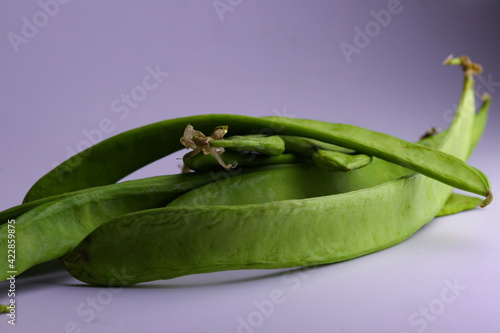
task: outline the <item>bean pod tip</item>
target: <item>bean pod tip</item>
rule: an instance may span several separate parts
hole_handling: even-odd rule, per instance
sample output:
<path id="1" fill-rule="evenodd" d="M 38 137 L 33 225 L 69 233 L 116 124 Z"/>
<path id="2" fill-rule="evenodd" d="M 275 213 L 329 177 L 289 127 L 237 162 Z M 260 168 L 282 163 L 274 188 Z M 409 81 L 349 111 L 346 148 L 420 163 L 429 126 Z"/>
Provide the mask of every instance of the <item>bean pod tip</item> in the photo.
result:
<path id="1" fill-rule="evenodd" d="M 483 208 L 490 204 L 493 200 L 493 195 L 491 190 L 489 190 L 486 197 L 479 205 L 479 207 Z"/>

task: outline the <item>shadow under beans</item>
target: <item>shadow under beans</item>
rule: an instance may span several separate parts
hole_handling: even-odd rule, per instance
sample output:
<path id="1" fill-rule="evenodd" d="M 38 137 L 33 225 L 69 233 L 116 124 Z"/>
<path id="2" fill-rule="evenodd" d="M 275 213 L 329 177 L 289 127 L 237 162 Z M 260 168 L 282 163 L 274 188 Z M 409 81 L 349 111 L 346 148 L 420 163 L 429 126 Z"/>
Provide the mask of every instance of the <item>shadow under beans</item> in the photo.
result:
<path id="1" fill-rule="evenodd" d="M 16 281 L 16 289 L 22 290 L 23 293 L 30 290 L 39 288 L 41 284 L 42 285 L 53 285 L 59 283 L 65 279 L 69 278 L 69 275 L 64 269 L 62 265 L 57 260 L 53 260 L 33 267 L 28 270 L 20 275 L 15 277 Z M 6 279 L 5 283 L 6 285 L 10 282 Z M 4 285 L 0 282 L 0 286 Z"/>
<path id="2" fill-rule="evenodd" d="M 65 269 L 63 265 L 59 259 L 54 259 L 56 260 L 51 260 L 34 266 L 30 268 L 15 278 L 22 279 L 35 276 L 50 274 L 57 272 L 66 273 Z"/>
<path id="3" fill-rule="evenodd" d="M 283 275 L 306 270 L 312 270 L 326 265 L 320 265 L 318 266 L 301 267 L 285 269 L 259 270 L 249 270 L 227 271 L 189 275 L 169 280 L 145 282 L 125 287 L 127 289 L 159 289 L 196 288 L 212 286 L 229 285 L 261 280 L 278 277 Z M 65 284 L 68 286 L 90 288 L 101 288 L 104 286 L 83 284 Z M 233 275 L 239 275 L 236 277 Z"/>

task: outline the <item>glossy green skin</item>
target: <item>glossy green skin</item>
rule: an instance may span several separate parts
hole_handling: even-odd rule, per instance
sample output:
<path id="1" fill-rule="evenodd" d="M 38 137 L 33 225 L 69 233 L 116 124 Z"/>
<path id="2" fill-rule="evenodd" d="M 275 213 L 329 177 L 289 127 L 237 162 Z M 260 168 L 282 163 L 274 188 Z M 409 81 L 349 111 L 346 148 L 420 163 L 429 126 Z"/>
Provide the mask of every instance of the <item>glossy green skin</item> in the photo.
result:
<path id="1" fill-rule="evenodd" d="M 138 212 L 119 217 L 99 227 L 82 242 L 77 248 L 64 258 L 65 267 L 76 278 L 91 284 L 109 285 L 116 277 L 117 271 L 124 277 L 119 284 L 126 285 L 159 279 L 167 279 L 189 274 L 235 269 L 296 267 L 331 263 L 349 259 L 380 250 L 401 242 L 435 217 L 452 193 L 452 187 L 417 173 L 372 187 L 339 194 L 299 200 L 288 200 L 246 205 L 226 206 L 169 207 Z M 469 155 L 472 139 L 474 116 L 474 95 L 472 78 L 466 77 L 463 96 L 453 123 L 437 148 L 464 160 Z M 416 152 L 427 150 L 417 147 Z"/>
<path id="2" fill-rule="evenodd" d="M 170 201 L 180 195 L 196 187 L 206 184 L 215 180 L 214 176 L 206 173 L 186 174 L 162 176 L 148 178 L 88 189 L 76 192 L 66 198 L 43 204 L 18 217 L 15 224 L 16 229 L 16 270 L 18 274 L 39 263 L 58 258 L 74 248 L 83 238 L 101 224 L 113 218 L 127 213 L 164 206 Z M 7 223 L 0 227 L 0 251 L 7 254 Z M 0 260 L 0 280 L 5 280 L 8 269 L 7 255 Z"/>
<path id="3" fill-rule="evenodd" d="M 228 124 L 231 133 L 242 135 L 269 131 L 280 134 L 302 136 L 338 145 L 398 164 L 460 189 L 486 196 L 491 194 L 489 181 L 481 172 L 453 156 L 421 145 L 408 142 L 391 136 L 350 125 L 326 123 L 321 121 L 275 117 L 257 118 L 245 116 L 212 114 L 208 115 L 178 118 L 149 125 L 126 132 L 105 140 L 67 160 L 43 177 L 30 189 L 23 202 L 27 202 L 49 196 L 90 187 L 113 183 L 146 164 L 180 149 L 179 137 L 187 123 L 203 132 L 209 132 L 221 124 Z"/>

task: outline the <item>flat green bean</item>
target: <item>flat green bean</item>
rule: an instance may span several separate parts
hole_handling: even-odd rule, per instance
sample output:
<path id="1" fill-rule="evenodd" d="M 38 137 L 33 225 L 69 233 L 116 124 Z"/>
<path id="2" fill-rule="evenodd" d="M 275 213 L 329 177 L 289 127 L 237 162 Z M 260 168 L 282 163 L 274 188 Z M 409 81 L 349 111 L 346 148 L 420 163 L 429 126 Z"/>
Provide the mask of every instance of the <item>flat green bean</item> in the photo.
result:
<path id="1" fill-rule="evenodd" d="M 82 238 L 96 226 L 112 216 L 116 216 L 123 213 L 162 205 L 167 201 L 192 187 L 198 186 L 216 180 L 203 175 L 176 175 L 155 177 L 147 179 L 136 180 L 98 188 L 92 188 L 40 200 L 41 205 L 50 198 L 54 203 L 40 208 L 18 220 L 18 232 L 32 239 L 47 239 L 41 242 L 36 240 L 32 245 L 37 255 L 32 258 L 24 259 L 31 254 L 20 249 L 18 259 L 21 264 L 19 272 L 33 265 L 35 261 L 40 262 L 55 258 L 63 253 L 76 244 L 77 240 Z M 334 188 L 338 186 L 337 193 L 373 186 L 385 181 L 407 174 L 409 170 L 378 159 L 371 167 L 347 177 L 334 177 L 326 174 L 324 179 L 315 179 L 319 187 L 306 186 L 310 189 L 316 189 L 316 193 L 311 192 L 304 192 L 302 198 L 330 194 Z M 476 118 L 472 147 L 476 145 L 486 121 L 489 102 L 489 98 Z M 277 179 L 282 178 L 284 184 L 293 184 L 290 179 L 299 178 L 305 176 L 294 171 L 295 175 L 285 170 Z M 70 235 L 73 223 L 83 224 L 89 227 L 75 229 L 75 238 L 67 239 L 60 232 L 67 230 Z M 421 144 L 435 146 L 444 132 L 433 137 L 422 140 Z M 23 212 L 29 210 L 37 202 L 32 202 L 24 205 Z M 45 243 L 52 244 L 52 252 L 47 255 Z M 268 177 L 274 178 L 273 170 L 266 170 Z M 24 225 L 39 225 L 38 229 L 25 226 Z M 322 174 L 314 170 L 310 173 L 317 176 Z M 279 194 L 293 193 L 289 191 L 280 191 Z M 70 196 L 75 198 L 68 200 L 60 200 Z M 107 206 L 113 207 L 114 211 L 108 211 Z M 184 185 L 188 181 L 192 181 L 189 185 Z M 55 250 L 60 245 L 62 250 Z M 267 179 L 262 188 L 266 187 Z M 322 188 L 323 193 L 317 192 Z M 332 187 L 325 187 L 328 183 Z M 61 241 L 66 242 L 61 246 Z M 264 195 L 258 197 L 264 199 Z"/>
<path id="2" fill-rule="evenodd" d="M 473 209 L 477 207 L 481 202 L 481 198 L 474 197 L 453 193 L 448 199 L 445 205 L 437 215 L 437 217 L 449 215 L 464 211 Z"/>
<path id="3" fill-rule="evenodd" d="M 312 153 L 319 149 L 329 150 L 343 153 L 350 154 L 356 153 L 354 150 L 320 141 L 305 137 L 301 137 L 286 135 L 279 135 L 284 140 L 285 144 L 285 151 L 290 152 L 303 157 L 310 157 Z"/>
<path id="4" fill-rule="evenodd" d="M 16 219 L 16 238 L 22 240 L 16 248 L 16 270 L 18 274 L 39 263 L 58 258 L 74 248 L 80 241 L 99 225 L 114 217 L 136 211 L 164 206 L 170 201 L 188 190 L 215 180 L 213 176 L 207 173 L 160 176 L 148 178 L 82 190 L 59 200 L 45 203 L 27 212 Z M 7 223 L 0 227 L 0 249 L 7 254 L 8 242 Z M 6 280 L 8 267 L 7 257 L 0 259 L 0 280 Z"/>
<path id="5" fill-rule="evenodd" d="M 248 174 L 239 175 L 217 181 L 201 186 L 182 195 L 170 202 L 168 206 L 205 206 L 254 204 L 261 203 L 294 199 L 301 199 L 349 192 L 375 186 L 402 177 L 411 175 L 413 171 L 379 159 L 374 158 L 373 163 L 363 168 L 348 173 L 336 172 L 328 172 L 318 169 L 312 165 L 303 165 L 282 169 L 258 171 Z M 483 98 L 483 103 L 479 112 L 474 118 L 470 145 L 467 155 L 467 159 L 478 143 L 485 128 L 490 104 L 490 96 L 486 94 Z M 430 147 L 438 147 L 446 135 L 447 130 L 419 141 L 420 144 Z M 295 142 L 300 143 L 308 142 L 298 138 Z M 214 158 L 211 167 L 217 164 Z M 308 143 L 306 151 L 310 149 Z M 453 201 L 449 205 L 456 205 Z"/>
<path id="6" fill-rule="evenodd" d="M 108 285 L 115 280 L 117 271 L 126 278 L 116 283 L 126 285 L 159 279 L 167 279 L 189 274 L 238 269 L 298 267 L 330 263 L 351 259 L 389 247 L 406 239 L 437 215 L 453 192 L 450 186 L 420 174 L 413 174 L 372 187 L 350 192 L 313 198 L 230 206 L 193 206 L 168 207 L 143 211 L 124 215 L 103 224 L 83 240 L 72 252 L 62 259 L 70 274 L 84 282 L 101 285 Z M 466 69 L 464 91 L 457 112 L 449 129 L 437 148 L 461 160 L 468 156 L 473 139 L 474 107 L 472 76 Z M 421 151 L 428 151 L 417 148 L 416 156 Z M 442 163 L 449 164 L 448 156 Z M 382 143 L 387 143 L 383 136 Z"/>
<path id="7" fill-rule="evenodd" d="M 399 139 L 392 136 L 345 124 L 334 124 L 311 120 L 276 117 L 258 118 L 234 115 L 203 115 L 169 120 L 149 125 L 129 131 L 103 141 L 88 149 L 72 157 L 41 178 L 29 191 L 24 201 L 27 202 L 49 196 L 89 187 L 113 183 L 137 169 L 159 158 L 182 148 L 176 137 L 187 124 L 192 124 L 196 129 L 207 132 L 222 124 L 228 124 L 230 132 L 239 135 L 258 133 L 266 130 L 283 135 L 303 136 L 352 149 L 358 152 L 383 159 L 403 166 L 457 188 L 485 196 L 482 206 L 487 205 L 493 198 L 489 181 L 483 173 L 450 154 Z M 461 98 L 473 101 L 474 96 L 465 95 Z M 466 80 L 465 88 L 472 84 L 472 80 Z"/>
<path id="8" fill-rule="evenodd" d="M 285 149 L 285 145 L 284 141 L 280 137 L 276 135 L 266 136 L 259 137 L 251 136 L 247 137 L 241 136 L 231 137 L 227 139 L 223 140 L 210 140 L 210 147 L 221 147 L 229 149 L 235 149 L 241 151 L 250 151 L 264 154 L 268 155 L 275 156 L 279 155 L 283 153 Z"/>
<path id="9" fill-rule="evenodd" d="M 320 149 L 313 153 L 312 158 L 317 166 L 326 170 L 333 171 L 350 171 L 361 168 L 366 166 L 372 162 L 372 157 L 364 154 L 347 154 L 334 151 Z"/>
<path id="10" fill-rule="evenodd" d="M 292 154 L 284 154 L 273 156 L 251 153 L 226 151 L 220 156 L 225 163 L 228 164 L 233 163 L 240 167 L 255 167 L 267 165 L 298 163 L 305 163 L 308 162 Z M 183 160 L 185 166 L 192 170 L 199 171 L 220 170 L 220 164 L 210 153 L 209 155 L 199 154 L 192 156 L 188 153 L 184 155 Z"/>
<path id="11" fill-rule="evenodd" d="M 312 159 L 317 166 L 323 169 L 331 171 L 349 171 L 363 167 L 371 163 L 373 157 L 363 154 L 359 154 L 352 150 L 334 145 L 303 137 L 289 136 L 281 136 L 285 143 L 285 151 L 301 156 L 308 159 Z"/>

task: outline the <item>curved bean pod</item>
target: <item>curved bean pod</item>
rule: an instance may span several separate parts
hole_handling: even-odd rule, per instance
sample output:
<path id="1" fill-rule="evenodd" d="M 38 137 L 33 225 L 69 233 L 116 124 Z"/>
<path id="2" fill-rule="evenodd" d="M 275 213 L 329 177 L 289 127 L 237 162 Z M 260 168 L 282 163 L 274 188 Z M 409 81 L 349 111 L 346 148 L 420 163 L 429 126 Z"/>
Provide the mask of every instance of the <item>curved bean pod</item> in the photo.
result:
<path id="1" fill-rule="evenodd" d="M 275 156 L 277 157 L 263 155 L 238 153 L 227 151 L 221 156 L 226 164 L 236 161 L 238 166 L 257 166 L 292 163 L 306 163 L 313 153 L 319 149 L 326 149 L 347 154 L 352 154 L 356 151 L 308 138 L 302 137 L 279 135 L 285 142 L 285 151 L 290 153 Z M 472 142 L 469 155 L 470 155 L 479 141 L 485 127 L 488 116 L 489 107 L 491 103 L 491 98 L 486 92 L 483 96 L 483 103 L 480 110 L 476 116 L 474 122 L 474 127 L 472 137 Z M 221 167 L 216 159 L 211 155 L 198 154 L 190 157 L 188 152 L 183 159 L 185 164 L 190 170 L 202 171 L 215 170 Z M 410 170 L 404 169 L 406 173 L 401 173 L 401 168 L 397 168 L 394 164 L 375 158 L 377 167 L 364 178 L 368 179 L 374 179 L 379 175 L 388 175 L 398 169 L 400 170 L 395 174 L 395 178 L 403 176 L 405 174 L 409 174 Z M 421 139 L 418 143 L 431 148 L 436 148 L 439 143 L 446 133 L 447 129 L 441 132 Z"/>
<path id="2" fill-rule="evenodd" d="M 82 241 L 76 249 L 62 259 L 70 274 L 84 282 L 101 285 L 109 285 L 117 273 L 127 276 L 118 283 L 126 285 L 159 279 L 167 279 L 189 274 L 238 269 L 261 268 L 280 268 L 315 265 L 343 261 L 383 249 L 403 241 L 436 216 L 452 193 L 452 187 L 419 174 L 414 174 L 361 190 L 323 197 L 248 205 L 225 206 L 171 207 L 143 211 L 122 216 L 102 225 Z M 471 84 L 466 84 L 464 94 L 453 122 L 438 148 L 461 159 L 465 159 L 470 151 L 474 119 L 473 89 Z M 466 82 L 472 79 L 466 74 Z M 127 251 L 131 248 L 139 250 Z"/>
<path id="3" fill-rule="evenodd" d="M 99 224 L 114 216 L 133 211 L 162 205 L 172 198 L 189 189 L 216 180 L 213 176 L 202 175 L 183 175 L 163 176 L 131 181 L 98 188 L 93 188 L 57 196 L 51 199 L 60 201 L 52 204 L 46 204 L 17 220 L 18 230 L 27 239 L 38 239 L 31 243 L 31 252 L 19 249 L 18 254 L 19 272 L 36 263 L 55 258 L 63 254 Z M 320 187 L 311 187 L 309 182 L 306 187 L 311 191 L 302 193 L 301 198 L 345 192 L 372 186 L 408 174 L 409 170 L 387 162 L 377 159 L 373 165 L 348 176 L 336 173 L 324 174 L 325 178 L 314 181 Z M 304 173 L 298 173 L 301 167 L 287 169 L 277 176 L 272 169 L 267 168 L 267 174 L 262 189 L 270 184 L 270 180 L 278 180 L 282 178 L 284 184 L 293 184 L 289 179 L 308 179 Z M 472 148 L 477 144 L 485 125 L 489 103 L 489 98 L 477 116 L 474 125 Z M 421 141 L 422 144 L 436 146 L 446 132 Z M 289 199 L 293 192 L 290 188 L 277 193 L 288 195 L 285 199 Z M 75 222 L 78 226 L 70 239 L 66 234 L 70 234 Z M 25 204 L 21 211 L 28 209 L 36 202 Z M 5 240 L 0 237 L 0 248 L 6 247 Z M 311 170 L 310 175 L 319 176 L 323 173 Z M 60 199 L 69 196 L 73 197 L 64 200 Z M 262 195 L 258 198 L 263 198 L 267 195 Z M 28 225 L 39 226 L 32 228 Z M 7 234 L 3 231 L 0 236 Z M 32 252 L 37 255 L 31 256 Z M 231 181 L 238 179 L 234 177 Z"/>
<path id="4" fill-rule="evenodd" d="M 260 137 L 252 136 L 241 136 L 231 137 L 224 140 L 210 140 L 210 147 L 221 147 L 234 150 L 245 151 L 249 151 L 256 152 L 268 155 L 275 156 L 279 155 L 283 153 L 285 149 L 285 144 L 283 140 L 279 136 L 275 135 L 265 136 Z"/>
<path id="5" fill-rule="evenodd" d="M 372 162 L 372 157 L 364 154 L 346 154 L 334 151 L 326 150 L 318 150 L 311 156 L 316 165 L 321 168 L 330 171 L 343 171 L 345 172 L 350 171 L 364 167 L 368 165 Z"/>
<path id="6" fill-rule="evenodd" d="M 278 117 L 258 118 L 234 115 L 205 115 L 174 119 L 149 125 L 129 131 L 103 141 L 64 162 L 39 180 L 30 190 L 25 198 L 25 202 L 57 194 L 89 187 L 113 183 L 137 169 L 180 148 L 176 136 L 182 133 L 186 124 L 191 124 L 197 129 L 207 132 L 223 123 L 228 124 L 234 134 L 248 134 L 261 132 L 265 130 L 285 135 L 303 136 L 348 148 L 398 164 L 457 188 L 485 196 L 484 207 L 492 200 L 491 186 L 484 174 L 452 155 L 399 139 L 389 135 L 345 124 L 332 124 L 319 121 Z M 463 94 L 460 106 L 474 104 L 474 94 Z M 463 91 L 469 91 L 473 84 L 472 74 L 467 73 Z"/>
<path id="7" fill-rule="evenodd" d="M 303 137 L 289 136 L 281 136 L 285 142 L 285 150 L 308 159 L 312 159 L 317 166 L 323 169 L 331 171 L 349 171 L 363 167 L 371 163 L 373 157 L 363 154 L 359 154 L 352 150 Z"/>
<path id="8" fill-rule="evenodd" d="M 357 152 L 354 150 L 320 141 L 305 137 L 301 137 L 286 135 L 279 135 L 284 140 L 285 144 L 285 151 L 289 152 L 305 157 L 310 157 L 312 153 L 320 149 L 330 150 L 347 154 L 353 154 Z"/>
<path id="9" fill-rule="evenodd" d="M 225 163 L 228 164 L 233 163 L 240 167 L 258 167 L 268 165 L 285 164 L 302 163 L 306 163 L 308 162 L 292 154 L 283 154 L 275 156 L 271 156 L 267 155 L 250 153 L 226 151 L 220 156 Z M 188 152 L 183 158 L 183 162 L 186 167 L 192 170 L 199 171 L 220 171 L 220 165 L 213 155 L 209 154 L 210 155 L 199 154 L 192 156 Z"/>
<path id="10" fill-rule="evenodd" d="M 240 175 L 213 182 L 197 188 L 180 196 L 169 203 L 168 207 L 181 206 L 205 206 L 255 204 L 276 201 L 314 197 L 343 193 L 371 187 L 412 174 L 413 171 L 379 159 L 374 158 L 372 163 L 364 168 L 347 173 L 319 171 L 315 166 L 297 166 L 292 168 L 260 171 L 256 171 L 251 174 Z M 479 141 L 485 128 L 491 100 L 489 95 L 484 95 L 481 109 L 474 118 L 470 145 L 467 155 L 467 159 Z M 444 138 L 448 131 L 446 130 L 442 132 L 419 141 L 420 144 L 430 147 L 438 147 Z M 295 153 L 302 151 L 308 155 L 311 151 L 311 146 L 307 139 L 293 137 L 294 144 L 300 144 L 304 149 L 294 149 Z M 447 207 L 447 211 L 457 211 L 457 208 Z M 456 202 L 451 200 L 450 205 L 456 206 Z M 217 164 L 214 158 L 211 167 Z M 234 156 L 229 156 L 229 160 L 234 160 Z M 287 137 L 284 141 L 288 142 L 291 137 Z M 211 155 L 207 155 L 204 159 L 208 159 Z"/>
<path id="11" fill-rule="evenodd" d="M 164 206 L 171 200 L 189 190 L 215 180 L 212 175 L 205 173 L 198 174 L 187 174 L 160 176 L 126 182 L 83 190 L 59 200 L 43 204 L 16 218 L 16 238 L 22 240 L 16 248 L 16 270 L 18 274 L 39 263 L 58 258 L 74 248 L 80 241 L 99 225 L 112 218 L 128 213 L 141 210 Z M 0 227 L 0 249 L 7 254 L 8 240 L 7 223 Z M 7 255 L 0 260 L 0 280 L 5 280 L 8 269 Z"/>
<path id="12" fill-rule="evenodd" d="M 453 214 L 467 210 L 470 210 L 476 207 L 480 204 L 481 200 L 480 198 L 474 197 L 453 193 L 448 199 L 445 205 L 441 210 L 436 216 L 437 217 L 449 215 Z"/>

